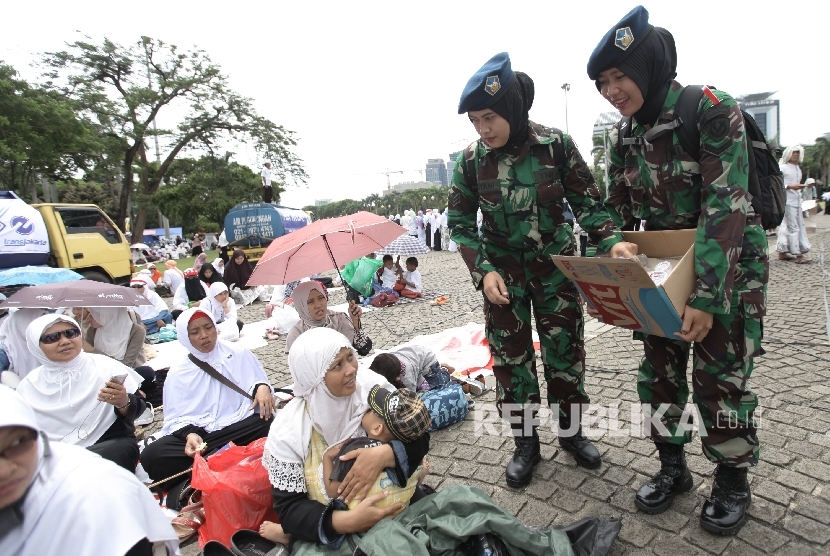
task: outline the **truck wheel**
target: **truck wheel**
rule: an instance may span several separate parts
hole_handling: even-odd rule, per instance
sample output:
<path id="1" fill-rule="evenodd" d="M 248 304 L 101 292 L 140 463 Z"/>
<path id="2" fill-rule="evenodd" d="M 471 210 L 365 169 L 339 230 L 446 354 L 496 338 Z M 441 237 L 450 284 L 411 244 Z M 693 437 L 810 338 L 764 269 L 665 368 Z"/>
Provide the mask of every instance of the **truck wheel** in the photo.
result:
<path id="1" fill-rule="evenodd" d="M 109 277 L 101 273 L 93 271 L 82 272 L 85 279 L 100 282 L 107 283 L 111 283 Z"/>

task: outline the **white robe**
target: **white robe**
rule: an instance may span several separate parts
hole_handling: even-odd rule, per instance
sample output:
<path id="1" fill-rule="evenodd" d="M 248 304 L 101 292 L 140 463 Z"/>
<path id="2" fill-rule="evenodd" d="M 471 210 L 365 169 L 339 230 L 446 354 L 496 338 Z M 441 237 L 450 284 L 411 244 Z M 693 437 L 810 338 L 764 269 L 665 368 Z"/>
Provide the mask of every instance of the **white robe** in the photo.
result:
<path id="1" fill-rule="evenodd" d="M 164 411 L 164 421 L 161 434 L 168 435 L 187 425 L 196 425 L 209 433 L 238 422 L 254 414 L 254 410 L 250 408 L 251 400 L 232 390 L 211 377 L 184 355 L 179 362 L 171 367 L 166 378 L 163 397 Z M 270 388 L 270 382 L 259 360 L 245 347 L 218 339 L 213 350 L 208 355 L 195 349 L 188 339 L 187 326 L 192 315 L 198 311 L 207 314 L 199 308 L 192 308 L 182 313 L 176 323 L 179 342 L 198 359 L 206 362 L 241 388 L 253 395 L 258 384 L 267 384 Z"/>
<path id="2" fill-rule="evenodd" d="M 178 539 L 170 524 L 170 519 L 165 515 L 148 489 L 132 474 L 115 464 L 83 448 L 61 444 L 38 441 L 38 468 L 21 507 L 22 523 L 8 532 L 0 541 L 0 555 L 41 556 L 60 554 L 79 556 L 122 555 L 144 538 L 166 546 L 169 554 L 179 555 Z M 0 428 L 8 426 L 22 426 L 38 430 L 35 416 L 23 399 L 8 388 L 0 387 Z"/>

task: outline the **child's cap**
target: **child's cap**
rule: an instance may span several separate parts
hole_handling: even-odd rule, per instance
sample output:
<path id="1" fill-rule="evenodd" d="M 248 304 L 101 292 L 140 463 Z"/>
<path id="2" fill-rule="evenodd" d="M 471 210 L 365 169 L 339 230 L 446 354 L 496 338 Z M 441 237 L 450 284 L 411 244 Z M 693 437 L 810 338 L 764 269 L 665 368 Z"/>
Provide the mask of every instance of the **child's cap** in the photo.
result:
<path id="1" fill-rule="evenodd" d="M 413 441 L 428 431 L 431 425 L 431 417 L 425 405 L 419 396 L 411 390 L 403 388 L 392 392 L 376 384 L 371 390 L 368 396 L 368 402 L 372 409 L 376 413 L 383 419 L 386 426 L 395 437 L 405 443 Z"/>

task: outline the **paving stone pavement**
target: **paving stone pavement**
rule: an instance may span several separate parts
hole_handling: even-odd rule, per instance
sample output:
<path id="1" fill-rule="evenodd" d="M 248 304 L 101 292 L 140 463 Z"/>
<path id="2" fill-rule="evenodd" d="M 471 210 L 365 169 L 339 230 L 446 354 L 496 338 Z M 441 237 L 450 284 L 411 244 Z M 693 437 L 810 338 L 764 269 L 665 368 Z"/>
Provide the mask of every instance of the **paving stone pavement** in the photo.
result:
<path id="1" fill-rule="evenodd" d="M 642 349 L 629 332 L 594 321 L 586 322 L 586 389 L 597 408 L 589 414 L 591 425 L 585 432 L 593 439 L 604 458 L 601 467 L 592 471 L 576 467 L 573 458 L 559 447 L 547 413 L 547 425 L 540 431 L 543 461 L 537 466 L 531 485 L 518 491 L 505 484 L 504 469 L 512 454 L 512 439 L 487 433 L 488 405 L 496 402 L 494 393 L 486 393 L 476 400 L 477 408 L 460 424 L 434 433 L 428 459 L 432 470 L 425 482 L 439 490 L 460 483 L 475 485 L 527 524 L 544 527 L 572 522 L 586 516 L 597 515 L 622 518 L 623 528 L 611 555 L 747 554 L 815 555 L 830 553 L 830 347 L 821 265 L 817 263 L 823 248 L 830 256 L 830 218 L 817 214 L 818 232 L 811 236 L 816 264 L 800 265 L 772 260 L 767 317 L 764 322 L 766 354 L 758 359 L 750 384 L 761 400 L 761 463 L 750 471 L 753 497 L 748 524 L 735 536 L 716 537 L 698 527 L 698 515 L 711 486 L 714 466 L 703 456 L 698 438 L 685 448 L 695 483 L 694 490 L 678 497 L 669 511 L 655 517 L 637 511 L 633 503 L 635 490 L 660 467 L 652 443 L 632 433 L 632 403 L 636 403 L 636 369 Z M 481 294 L 474 290 L 460 255 L 443 251 L 418 257 L 425 288 L 445 291 L 452 300 L 441 307 L 418 302 L 367 313 L 362 320 L 376 348 L 390 348 L 414 337 L 473 322 L 482 323 Z M 290 384 L 282 339 L 255 350 L 276 387 Z M 240 319 L 251 322 L 264 318 L 264 303 L 241 309 Z M 192 544 L 182 549 L 185 556 L 198 554 L 198 545 Z M 342 303 L 342 293 L 333 293 L 332 303 Z M 770 250 L 774 259 L 774 238 Z"/>

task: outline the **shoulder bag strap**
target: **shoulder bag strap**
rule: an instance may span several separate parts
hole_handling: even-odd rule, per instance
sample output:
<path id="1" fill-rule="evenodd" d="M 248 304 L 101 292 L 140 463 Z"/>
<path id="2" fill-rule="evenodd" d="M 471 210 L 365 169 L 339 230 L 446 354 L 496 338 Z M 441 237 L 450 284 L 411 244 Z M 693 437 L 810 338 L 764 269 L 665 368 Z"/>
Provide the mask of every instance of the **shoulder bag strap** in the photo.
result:
<path id="1" fill-rule="evenodd" d="M 243 390 L 238 386 L 207 363 L 197 359 L 190 353 L 188 357 L 192 363 L 193 363 L 217 381 L 245 397 L 251 400 L 256 399 L 251 394 Z"/>

